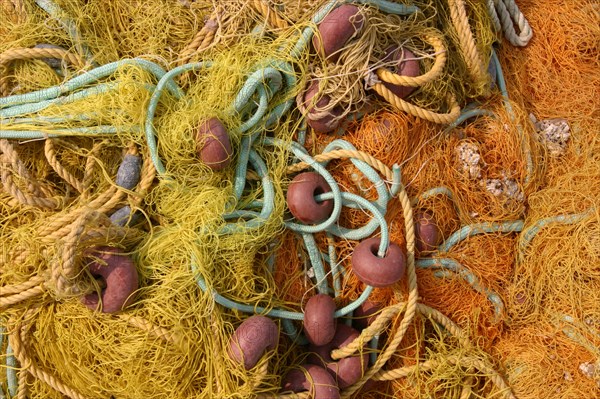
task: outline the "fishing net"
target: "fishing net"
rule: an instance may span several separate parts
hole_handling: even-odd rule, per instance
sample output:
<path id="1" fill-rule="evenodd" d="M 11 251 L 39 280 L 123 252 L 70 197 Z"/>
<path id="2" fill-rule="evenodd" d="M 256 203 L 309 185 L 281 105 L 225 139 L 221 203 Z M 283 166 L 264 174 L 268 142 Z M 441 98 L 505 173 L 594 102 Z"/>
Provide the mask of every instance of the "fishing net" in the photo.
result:
<path id="1" fill-rule="evenodd" d="M 323 41 L 320 25 L 339 3 L 328 1 L 135 1 L 0 1 L 0 313 L 0 398 L 302 398 L 319 397 L 320 384 L 307 374 L 303 392 L 285 392 L 287 377 L 311 363 L 306 317 L 311 299 L 321 293 L 333 300 L 335 322 L 356 328 L 356 338 L 327 352 L 334 362 L 364 355 L 359 377 L 346 386 L 333 379 L 333 398 L 445 397 L 572 398 L 600 396 L 600 218 L 599 63 L 600 11 L 592 1 L 559 2 L 438 0 L 407 3 L 378 0 L 353 2 L 363 19 L 359 31 L 339 47 L 336 63 L 314 50 L 313 37 Z M 384 286 L 368 286 L 352 256 L 368 237 L 378 237 L 380 259 L 395 245 L 407 258 L 402 278 Z M 315 192 L 317 202 L 332 201 L 332 220 L 301 224 L 287 197 L 301 171 L 321 174 L 332 191 Z M 249 366 L 232 355 L 232 339 L 256 313 L 273 320 L 278 339 Z M 111 265 L 111 256 L 130 261 L 138 282 L 114 313 L 104 296 L 113 282 L 91 270 Z M 229 143 L 216 143 L 226 154 L 222 170 L 206 161 L 201 133 L 205 123 L 216 119 L 223 127 Z M 389 60 L 391 48 L 410 50 L 418 64 L 418 76 L 397 74 L 398 60 Z M 425 250 L 420 230 L 426 214 L 438 234 Z M 306 123 L 316 116 L 332 116 L 333 132 L 324 133 Z M 357 313 L 368 304 L 375 304 L 375 315 L 366 323 Z M 414 88 L 403 99 L 389 89 L 390 85 Z M 317 81 L 318 96 L 305 102 L 306 92 Z M 328 105 L 317 105 L 318 97 L 329 97 Z M 250 331 L 251 339 L 272 339 Z"/>

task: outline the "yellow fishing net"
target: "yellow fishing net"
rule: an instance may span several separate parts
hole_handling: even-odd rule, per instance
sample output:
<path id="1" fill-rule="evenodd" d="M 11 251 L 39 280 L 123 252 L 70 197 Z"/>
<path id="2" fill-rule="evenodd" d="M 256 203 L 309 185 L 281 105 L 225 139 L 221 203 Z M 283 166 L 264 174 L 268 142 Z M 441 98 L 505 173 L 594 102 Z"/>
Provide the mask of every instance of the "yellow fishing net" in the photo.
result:
<path id="1" fill-rule="evenodd" d="M 379 308 L 369 327 L 361 326 L 350 310 L 337 319 L 356 328 L 358 338 L 328 352 L 335 361 L 361 353 L 367 358 L 356 381 L 340 389 L 333 379 L 331 398 L 575 398 L 600 396 L 600 26 L 600 8 L 592 1 L 499 0 L 353 1 L 364 19 L 361 30 L 340 46 L 338 63 L 316 54 L 311 43 L 320 23 L 341 1 L 196 1 L 0 0 L 0 336 L 0 398 L 321 398 L 320 383 L 305 376 L 307 387 L 285 392 L 286 377 L 311 361 L 302 331 L 308 299 L 324 292 L 331 295 L 339 312 L 367 299 Z M 297 173 L 310 170 L 329 176 L 345 197 L 334 224 L 325 229 L 299 226 L 286 197 Z M 386 287 L 369 288 L 354 271 L 353 253 L 366 236 L 387 237 L 407 255 L 404 278 Z M 112 285 L 90 269 L 107 247 L 132 260 L 139 282 L 121 310 L 109 314 L 81 299 L 101 296 Z M 230 340 L 252 313 L 270 315 L 279 332 L 277 344 L 249 368 L 232 358 Z M 219 118 L 231 143 L 230 165 L 219 171 L 199 159 L 198 127 L 211 118 Z M 419 62 L 419 77 L 402 76 L 386 55 L 393 46 L 408 48 Z M 423 250 L 414 229 L 426 212 L 440 233 L 429 251 Z M 336 130 L 324 134 L 305 124 L 316 104 L 320 115 L 334 115 Z M 315 79 L 329 104 L 304 103 L 305 90 Z M 416 88 L 407 98 L 396 97 L 384 83 Z M 379 226 L 361 235 L 380 214 Z"/>

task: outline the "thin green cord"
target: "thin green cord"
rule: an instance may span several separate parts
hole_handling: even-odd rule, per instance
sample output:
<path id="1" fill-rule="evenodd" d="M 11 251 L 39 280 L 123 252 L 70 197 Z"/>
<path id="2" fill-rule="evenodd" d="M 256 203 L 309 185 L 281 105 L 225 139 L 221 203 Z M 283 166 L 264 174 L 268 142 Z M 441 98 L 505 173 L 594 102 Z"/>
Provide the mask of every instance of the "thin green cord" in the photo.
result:
<path id="1" fill-rule="evenodd" d="M 484 294 L 493 305 L 495 309 L 496 319 L 498 320 L 502 315 L 504 309 L 504 305 L 499 295 L 481 284 L 478 278 L 468 269 L 454 259 L 444 258 L 430 258 L 426 259 L 418 259 L 415 264 L 417 268 L 426 269 L 441 269 L 442 273 L 437 273 L 435 274 L 437 278 L 449 277 L 448 273 L 443 273 L 448 271 L 458 275 L 471 285 L 472 288 L 477 292 Z"/>
<path id="2" fill-rule="evenodd" d="M 595 208 L 591 208 L 582 213 L 574 214 L 560 215 L 544 218 L 537 221 L 532 225 L 526 228 L 521 234 L 519 240 L 519 252 L 521 256 L 525 250 L 525 248 L 529 246 L 534 237 L 538 234 L 540 230 L 551 224 L 573 224 L 578 223 L 593 215 Z"/>
<path id="3" fill-rule="evenodd" d="M 438 252 L 443 253 L 448 252 L 451 248 L 467 238 L 476 235 L 490 233 L 505 233 L 520 232 L 523 228 L 524 221 L 520 220 L 511 220 L 513 221 L 495 222 L 487 222 L 468 225 L 463 227 L 454 233 L 442 244 L 438 248 Z"/>
<path id="4" fill-rule="evenodd" d="M 292 320 L 288 319 L 282 319 L 282 323 L 285 332 L 290 338 L 296 344 L 301 346 L 306 345 L 309 343 L 305 336 L 302 335 L 294 325 Z"/>
<path id="5" fill-rule="evenodd" d="M 495 65 L 497 75 L 496 80 L 504 100 L 504 104 L 512 121 L 516 121 L 516 119 L 512 106 L 510 102 L 502 68 L 494 48 L 492 46 L 492 59 Z M 526 159 L 526 170 L 525 185 L 528 185 L 532 178 L 534 167 L 532 156 L 526 140 L 525 133 L 522 126 L 518 123 L 517 128 L 521 137 L 521 147 Z"/>

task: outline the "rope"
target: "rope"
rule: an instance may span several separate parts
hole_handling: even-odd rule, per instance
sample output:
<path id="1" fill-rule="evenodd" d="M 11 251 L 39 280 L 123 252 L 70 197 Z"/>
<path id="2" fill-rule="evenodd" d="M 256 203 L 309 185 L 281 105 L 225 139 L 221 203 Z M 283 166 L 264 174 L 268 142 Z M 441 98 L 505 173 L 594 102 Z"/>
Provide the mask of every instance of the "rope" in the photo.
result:
<path id="1" fill-rule="evenodd" d="M 372 379 L 379 381 L 389 381 L 405 377 L 417 371 L 428 371 L 445 363 L 449 363 L 458 366 L 468 368 L 475 368 L 487 375 L 494 385 L 499 389 L 504 398 L 509 399 L 516 399 L 510 388 L 499 374 L 495 370 L 480 359 L 473 357 L 467 357 L 449 356 L 441 360 L 429 360 L 415 365 L 381 372 L 375 375 Z"/>
<path id="2" fill-rule="evenodd" d="M 54 139 L 46 139 L 45 142 L 44 153 L 48 162 L 53 169 L 59 176 L 73 187 L 80 193 L 84 192 L 84 187 L 83 183 L 61 165 L 57 158 L 55 149 L 54 144 Z"/>
<path id="3" fill-rule="evenodd" d="M 85 43 L 83 43 L 82 36 L 75 21 L 68 16 L 67 13 L 62 10 L 60 6 L 56 4 L 53 0 L 35 0 L 36 4 L 62 25 L 69 35 L 74 44 L 77 51 L 85 57 L 85 59 L 91 62 L 93 57 L 89 49 Z"/>
<path id="4" fill-rule="evenodd" d="M 18 373 L 18 384 L 19 386 L 17 399 L 27 399 L 28 390 L 27 385 L 27 381 L 29 373 L 24 369 L 20 369 Z"/>
<path id="5" fill-rule="evenodd" d="M 7 73 L 9 64 L 16 60 L 40 59 L 49 58 L 64 60 L 66 61 L 78 70 L 85 68 L 86 64 L 77 54 L 72 53 L 67 50 L 58 48 L 12 48 L 0 54 L 0 96 L 8 96 L 10 91 Z"/>
<path id="6" fill-rule="evenodd" d="M 119 318 L 125 321 L 132 326 L 149 333 L 156 337 L 165 341 L 171 343 L 178 345 L 180 342 L 180 337 L 175 333 L 165 328 L 160 327 L 153 324 L 149 321 L 141 317 L 132 316 L 128 315 L 119 315 Z"/>
<path id="7" fill-rule="evenodd" d="M 61 261 L 53 263 L 49 280 L 50 285 L 59 297 L 73 295 L 77 295 L 81 294 L 82 290 L 74 281 L 79 272 L 76 267 L 76 254 L 77 246 L 85 229 L 91 220 L 97 217 L 94 212 L 83 212 L 75 222 L 70 226 L 71 230 L 69 234 L 65 237 L 62 248 L 62 257 Z"/>
<path id="8" fill-rule="evenodd" d="M 483 82 L 487 80 L 487 69 L 479 52 L 476 45 L 474 36 L 470 26 L 466 11 L 465 0 L 448 0 L 450 8 L 450 14 L 452 22 L 458 34 L 458 39 L 463 56 L 468 68 L 469 73 L 474 82 Z"/>
<path id="9" fill-rule="evenodd" d="M 343 358 L 351 356 L 359 350 L 363 348 L 364 344 L 380 334 L 391 320 L 406 309 L 406 303 L 397 303 L 384 308 L 371 325 L 365 328 L 357 338 L 342 348 L 333 350 L 331 356 L 333 360 L 339 360 Z"/>
<path id="10" fill-rule="evenodd" d="M 435 58 L 434 64 L 431 69 L 422 75 L 414 77 L 399 75 L 392 72 L 385 68 L 378 68 L 376 71 L 378 78 L 385 82 L 397 85 L 413 87 L 419 87 L 435 80 L 441 75 L 445 66 L 447 59 L 447 51 L 441 39 L 433 35 L 425 35 L 424 40 L 432 46 L 434 50 Z"/>
<path id="11" fill-rule="evenodd" d="M 473 347 L 467 336 L 465 332 L 450 319 L 439 311 L 426 305 L 419 303 L 418 306 L 418 310 L 420 314 L 429 318 L 433 320 L 437 323 L 442 326 L 451 334 L 455 337 L 464 348 Z"/>
<path id="12" fill-rule="evenodd" d="M 378 373 L 395 352 L 405 335 L 416 314 L 417 310 L 418 291 L 415 267 L 415 258 L 414 254 L 415 246 L 415 234 L 413 213 L 409 198 L 403 186 L 401 186 L 399 193 L 399 197 L 403 210 L 405 226 L 405 233 L 407 249 L 407 268 L 409 293 L 407 302 L 405 315 L 392 339 L 373 365 L 358 382 L 350 387 L 342 394 L 341 398 L 349 398 L 356 392 L 372 377 Z"/>
<path id="13" fill-rule="evenodd" d="M 0 11 L 3 11 L 3 14 L 12 20 L 12 22 L 16 24 L 24 22 L 27 16 L 25 5 L 23 0 L 2 0 L 0 3 Z"/>
<path id="14" fill-rule="evenodd" d="M 354 150 L 335 150 L 314 156 L 314 161 L 319 163 L 326 162 L 337 159 L 345 159 L 352 158 L 357 159 L 366 163 L 380 172 L 384 176 L 387 181 L 394 181 L 394 176 L 392 170 L 382 162 L 371 155 L 362 151 Z M 287 173 L 291 174 L 299 172 L 313 166 L 306 162 L 300 162 L 287 167 Z"/>
<path id="15" fill-rule="evenodd" d="M 0 292 L 0 296 L 8 296 L 20 293 L 40 284 L 46 280 L 40 276 L 35 276 L 22 283 L 8 286 L 3 286 Z"/>
<path id="16" fill-rule="evenodd" d="M 35 297 L 41 295 L 45 290 L 43 284 L 38 285 L 15 294 L 5 297 L 0 297 L 0 310 L 2 310 L 16 304 Z"/>
<path id="17" fill-rule="evenodd" d="M 28 355 L 24 344 L 25 340 L 26 329 L 20 324 L 16 326 L 14 333 L 9 335 L 9 341 L 14 351 L 15 356 L 23 368 L 36 378 L 44 382 L 55 390 L 73 399 L 88 399 L 72 389 L 51 375 L 34 365 L 32 360 Z"/>
<path id="18" fill-rule="evenodd" d="M 473 377 L 468 377 L 464 383 L 463 384 L 463 385 L 459 399 L 470 399 L 473 392 L 472 389 L 475 383 L 475 381 Z"/>
<path id="19" fill-rule="evenodd" d="M 32 193 L 37 196 L 43 196 L 43 190 L 40 185 L 40 184 L 36 179 L 32 179 L 29 172 L 24 164 L 21 160 L 17 152 L 11 143 L 4 139 L 0 140 L 0 151 L 4 154 L 4 158 L 9 160 L 11 165 L 17 172 L 21 180 L 27 180 L 27 189 Z M 6 163 L 5 166 L 9 166 Z"/>
<path id="20" fill-rule="evenodd" d="M 525 47 L 529 42 L 533 35 L 532 29 L 527 20 L 516 4 L 514 0 L 487 0 L 488 10 L 495 27 L 498 31 L 502 30 L 506 39 L 514 46 Z M 515 23 L 519 31 L 519 33 L 516 32 Z"/>
<path id="21" fill-rule="evenodd" d="M 460 114 L 460 107 L 456 101 L 455 97 L 451 94 L 450 99 L 450 111 L 446 114 L 433 112 L 409 103 L 401 99 L 381 83 L 377 83 L 373 87 L 375 91 L 396 108 L 409 114 L 426 120 L 432 122 L 440 124 L 450 124 L 458 118 Z"/>
<path id="22" fill-rule="evenodd" d="M 217 18 L 218 13 L 215 12 L 206 22 L 201 29 L 181 53 L 179 57 L 179 65 L 182 65 L 186 63 L 195 55 L 208 48 L 215 43 L 216 34 L 218 30 L 219 26 Z"/>
<path id="23" fill-rule="evenodd" d="M 290 27 L 287 21 L 282 18 L 279 14 L 268 5 L 266 0 L 252 0 L 251 5 L 254 9 L 260 12 L 265 19 L 268 24 L 273 27 L 279 29 L 285 29 Z"/>
<path id="24" fill-rule="evenodd" d="M 558 215 L 537 220 L 534 224 L 523 229 L 519 237 L 518 246 L 518 258 L 521 262 L 526 249 L 540 230 L 549 225 L 556 224 L 561 224 L 565 225 L 579 223 L 593 215 L 595 208 L 590 208 L 584 212 L 577 214 Z"/>
<path id="25" fill-rule="evenodd" d="M 402 76 L 391 72 L 385 68 L 380 68 L 376 70 L 377 77 L 382 81 L 396 85 L 415 87 L 422 86 L 438 78 L 442 73 L 446 63 L 447 57 L 447 51 L 441 39 L 433 35 L 426 35 L 425 39 L 434 49 L 435 59 L 434 64 L 430 70 L 424 74 L 416 77 Z M 373 85 L 374 90 L 387 101 L 395 107 L 411 115 L 439 124 L 449 124 L 456 120 L 460 114 L 460 108 L 453 95 L 449 97 L 450 111 L 446 114 L 436 113 L 414 105 L 409 103 L 398 97 L 386 87 L 382 83 L 378 82 Z"/>
<path id="26" fill-rule="evenodd" d="M 93 173 L 97 164 L 96 162 L 96 158 L 100 152 L 100 148 L 103 146 L 104 142 L 98 142 L 93 145 L 91 149 L 86 158 L 86 162 L 82 184 L 84 190 L 81 193 L 81 199 L 88 199 L 91 193 L 90 189 L 92 182 L 93 177 Z"/>
<path id="27" fill-rule="evenodd" d="M 35 207 L 53 209 L 59 209 L 62 205 L 62 201 L 57 198 L 46 198 L 40 197 L 23 192 L 15 183 L 12 177 L 12 173 L 3 164 L 1 175 L 2 184 L 7 192 L 9 194 L 21 204 Z M 0 157 L 3 161 L 5 157 Z"/>

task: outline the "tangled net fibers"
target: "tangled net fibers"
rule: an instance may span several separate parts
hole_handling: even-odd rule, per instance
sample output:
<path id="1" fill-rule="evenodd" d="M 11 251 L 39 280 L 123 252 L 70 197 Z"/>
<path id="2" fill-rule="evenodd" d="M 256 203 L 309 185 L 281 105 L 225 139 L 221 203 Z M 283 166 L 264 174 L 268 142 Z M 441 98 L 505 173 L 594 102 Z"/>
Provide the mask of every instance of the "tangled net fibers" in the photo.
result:
<path id="1" fill-rule="evenodd" d="M 439 0 L 404 2 L 382 0 L 330 1 L 253 0 L 211 1 L 1 0 L 0 13 L 0 398 L 521 398 L 600 398 L 600 10 L 594 1 L 513 1 Z M 294 189 L 315 178 L 323 179 L 299 202 L 293 200 Z M 324 216 L 313 219 L 315 211 L 327 208 Z"/>

